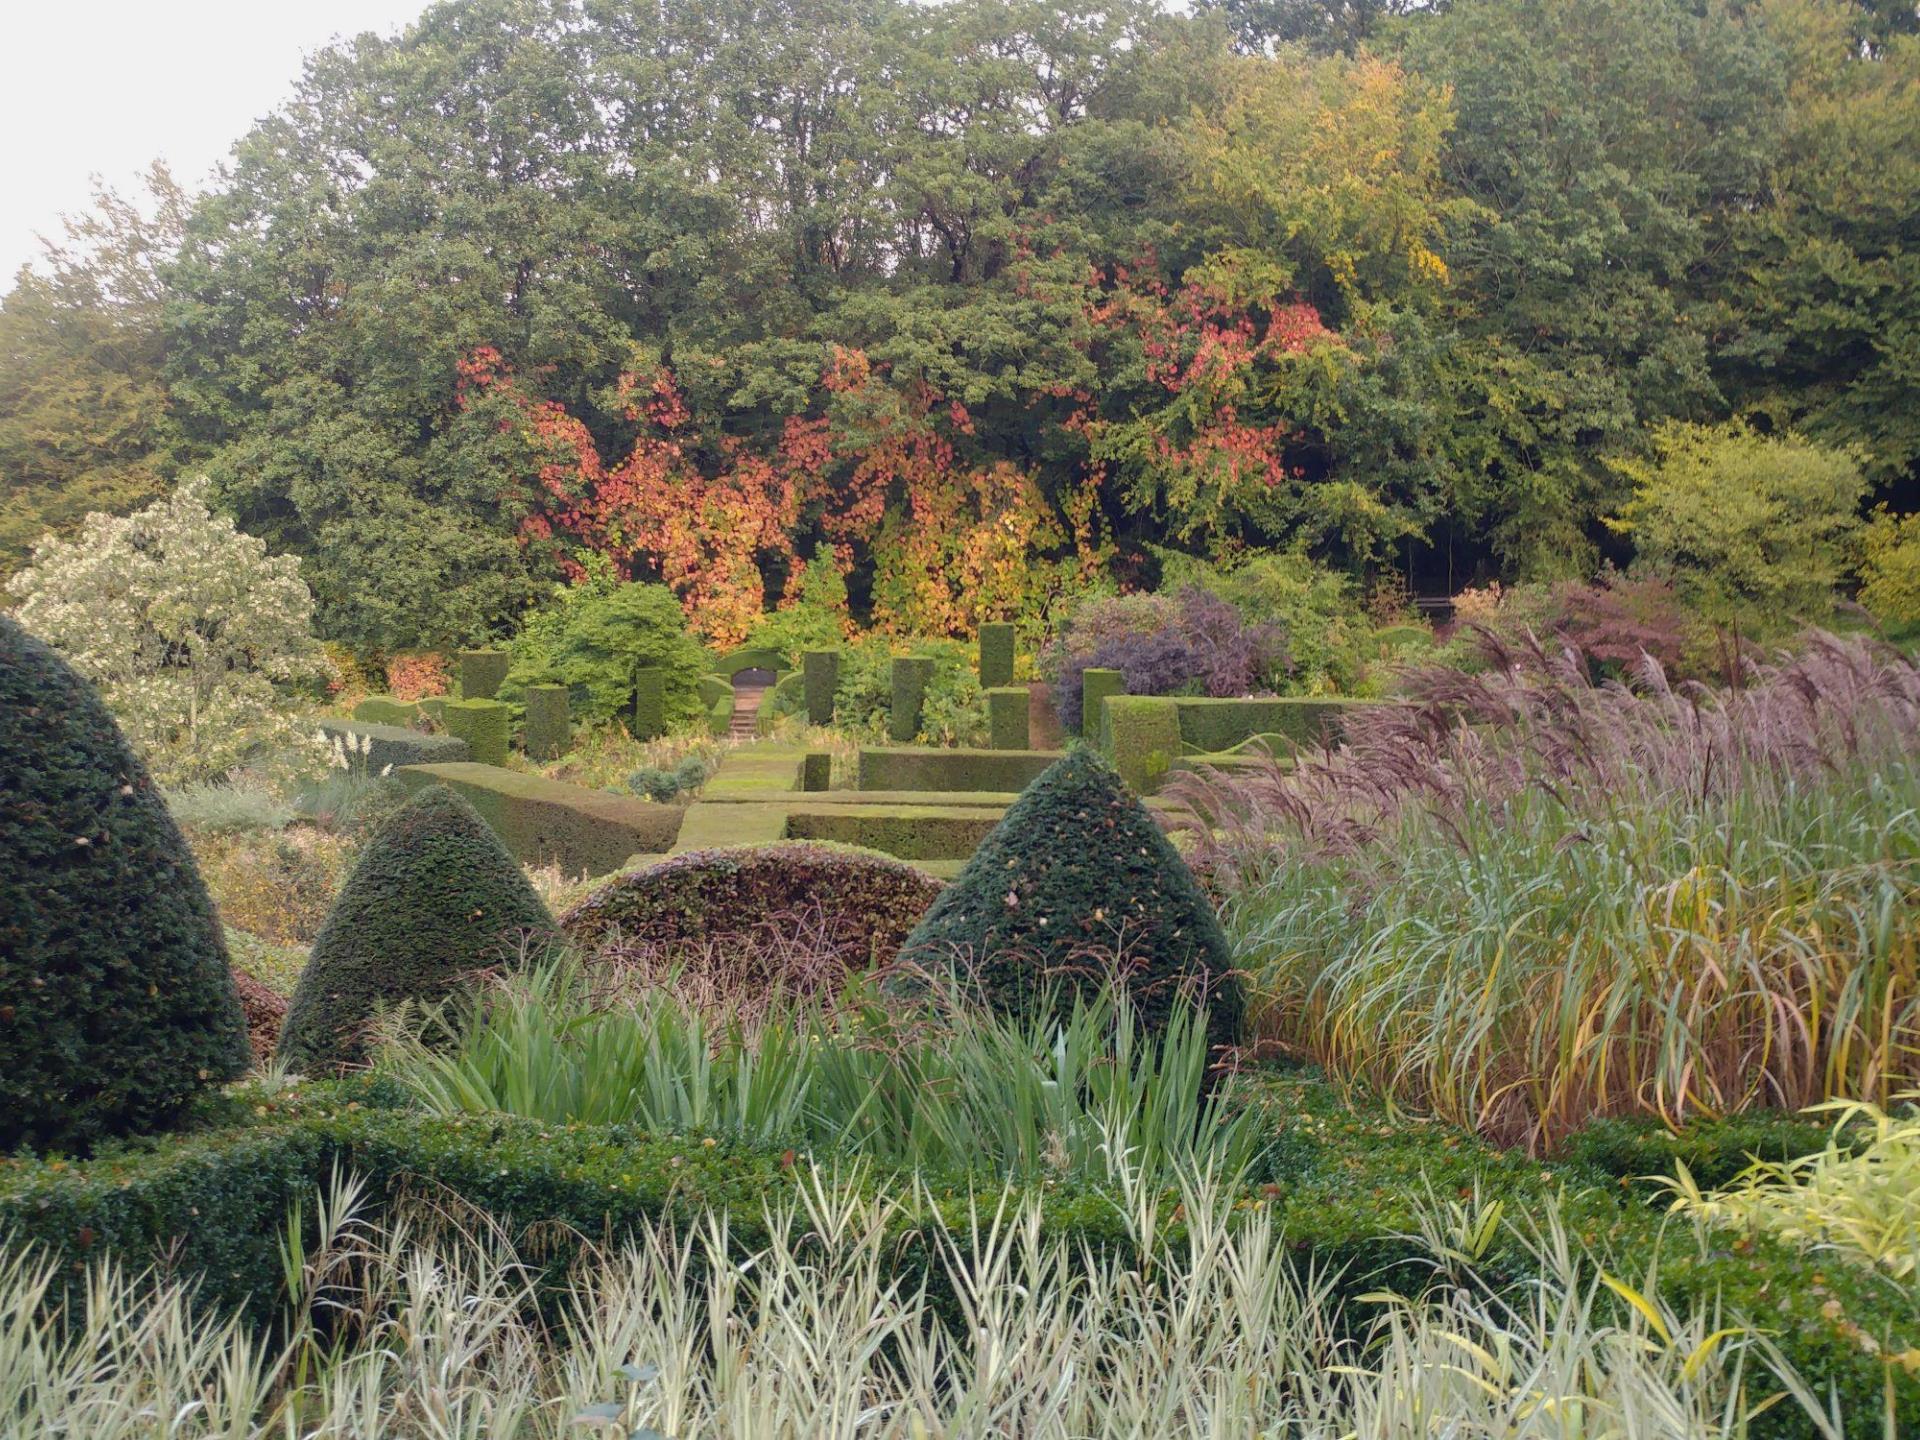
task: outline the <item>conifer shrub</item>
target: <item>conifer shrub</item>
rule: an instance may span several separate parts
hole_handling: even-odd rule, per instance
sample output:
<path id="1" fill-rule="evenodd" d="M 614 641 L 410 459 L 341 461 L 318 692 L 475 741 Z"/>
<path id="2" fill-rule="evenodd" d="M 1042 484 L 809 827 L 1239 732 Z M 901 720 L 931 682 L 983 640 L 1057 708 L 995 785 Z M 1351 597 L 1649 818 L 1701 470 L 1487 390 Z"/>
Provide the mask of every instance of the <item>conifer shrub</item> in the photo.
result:
<path id="1" fill-rule="evenodd" d="M 156 788 L 95 690 L 50 648 L 0 615 L 0 1151 L 22 1145 L 85 1149 L 106 1138 L 165 1127 L 205 1088 L 244 1073 L 248 1057 L 245 1028 L 216 914 L 187 845 Z"/>
<path id="2" fill-rule="evenodd" d="M 909 936 L 888 986 L 901 994 L 923 989 L 928 975 L 949 974 L 998 1010 L 1023 1015 L 1050 999 L 1064 1018 L 1078 987 L 1104 984 L 1115 965 L 1123 969 L 1142 1024 L 1160 1030 L 1176 1007 L 1202 999 L 1208 1007 L 1208 1037 L 1215 1046 L 1237 1042 L 1245 1003 L 1219 919 L 1182 858 L 1111 766 L 1090 750 L 1077 750 L 1052 765 L 1026 789 Z"/>
<path id="3" fill-rule="evenodd" d="M 367 1025 L 379 1008 L 443 1000 L 471 973 L 540 955 L 557 934 L 551 917 L 519 866 L 465 798 L 437 784 L 422 791 L 388 821 L 363 851 L 326 920 L 290 1003 L 277 1053 L 286 1063 L 309 1070 L 349 1065 L 365 1057 Z"/>

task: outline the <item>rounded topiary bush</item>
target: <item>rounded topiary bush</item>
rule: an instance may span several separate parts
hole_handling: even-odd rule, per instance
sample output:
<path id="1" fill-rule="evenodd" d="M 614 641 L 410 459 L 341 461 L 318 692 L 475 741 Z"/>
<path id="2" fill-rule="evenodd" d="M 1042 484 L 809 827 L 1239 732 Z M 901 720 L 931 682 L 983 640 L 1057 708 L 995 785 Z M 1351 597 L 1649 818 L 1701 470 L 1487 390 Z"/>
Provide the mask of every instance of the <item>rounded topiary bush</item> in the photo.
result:
<path id="1" fill-rule="evenodd" d="M 0 1150 L 23 1145 L 84 1149 L 105 1138 L 164 1127 L 205 1087 L 243 1074 L 249 1059 L 246 1032 L 216 914 L 190 852 L 166 806 L 95 690 L 48 647 L 0 615 Z"/>
<path id="2" fill-rule="evenodd" d="M 1000 1011 L 1025 1015 L 1051 993 L 1057 1006 L 1070 1006 L 1079 985 L 1101 983 L 1117 968 L 1124 970 L 1136 1013 L 1146 1027 L 1161 1030 L 1173 1008 L 1202 998 L 1208 1008 L 1208 1038 L 1216 1046 L 1237 1042 L 1245 1003 L 1218 917 L 1179 854 L 1111 766 L 1090 750 L 1079 749 L 1052 765 L 1029 785 L 905 942 L 890 986 L 910 993 L 927 973 L 951 973 Z"/>
<path id="3" fill-rule="evenodd" d="M 336 1067 L 357 1062 L 366 1055 L 368 1023 L 379 1009 L 411 1001 L 430 1003 L 446 998 L 471 973 L 540 955 L 557 936 L 553 920 L 521 869 L 468 802 L 444 786 L 432 786 L 414 797 L 382 826 L 360 856 L 321 928 L 291 1000 L 276 1054 L 296 1068 Z"/>
<path id="4" fill-rule="evenodd" d="M 572 908 L 560 921 L 569 940 L 584 950 L 614 955 L 642 953 L 684 960 L 690 950 L 709 945 L 730 950 L 729 960 L 745 979 L 796 981 L 791 962 L 820 961 L 813 978 L 888 962 L 944 887 L 940 880 L 915 867 L 876 852 L 816 842 L 779 842 L 689 852 L 617 877 Z"/>

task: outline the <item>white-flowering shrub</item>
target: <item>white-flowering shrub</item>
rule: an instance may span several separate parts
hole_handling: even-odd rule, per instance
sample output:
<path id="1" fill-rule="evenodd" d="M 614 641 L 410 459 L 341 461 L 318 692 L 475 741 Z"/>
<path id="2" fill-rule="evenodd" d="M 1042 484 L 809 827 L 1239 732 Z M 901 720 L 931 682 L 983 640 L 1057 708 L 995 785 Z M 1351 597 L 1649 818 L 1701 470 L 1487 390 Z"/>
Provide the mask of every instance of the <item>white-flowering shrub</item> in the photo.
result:
<path id="1" fill-rule="evenodd" d="M 269 555 L 263 542 L 236 529 L 231 519 L 209 511 L 205 479 L 193 479 L 170 496 L 126 518 L 91 513 L 72 540 L 49 536 L 36 547 L 31 564 L 7 583 L 20 602 L 18 620 L 61 652 L 97 686 L 159 783 L 172 787 L 215 779 L 262 753 L 307 740 L 294 718 L 297 684 L 330 676 L 331 667 L 311 632 L 313 601 L 294 557 Z"/>

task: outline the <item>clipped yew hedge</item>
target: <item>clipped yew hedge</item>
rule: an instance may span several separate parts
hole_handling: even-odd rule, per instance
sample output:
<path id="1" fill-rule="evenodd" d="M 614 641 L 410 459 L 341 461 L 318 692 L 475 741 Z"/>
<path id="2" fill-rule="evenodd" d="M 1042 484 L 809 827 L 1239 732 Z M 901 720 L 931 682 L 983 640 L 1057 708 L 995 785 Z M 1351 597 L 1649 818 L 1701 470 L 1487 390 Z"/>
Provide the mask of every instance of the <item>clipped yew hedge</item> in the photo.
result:
<path id="1" fill-rule="evenodd" d="M 519 866 L 467 801 L 442 785 L 419 792 L 381 827 L 356 862 L 318 935 L 289 1006 L 276 1054 L 295 1069 L 324 1070 L 356 1063 L 365 1057 L 367 1024 L 381 1007 L 442 1000 L 473 972 L 516 962 L 554 938 L 553 921 Z"/>
<path id="2" fill-rule="evenodd" d="M 250 1052 L 222 931 L 197 866 L 163 799 L 93 686 L 46 645 L 0 614 L 0 1151 L 22 1145 L 84 1149 L 110 1138 L 165 1127 L 205 1088 L 244 1073 Z"/>

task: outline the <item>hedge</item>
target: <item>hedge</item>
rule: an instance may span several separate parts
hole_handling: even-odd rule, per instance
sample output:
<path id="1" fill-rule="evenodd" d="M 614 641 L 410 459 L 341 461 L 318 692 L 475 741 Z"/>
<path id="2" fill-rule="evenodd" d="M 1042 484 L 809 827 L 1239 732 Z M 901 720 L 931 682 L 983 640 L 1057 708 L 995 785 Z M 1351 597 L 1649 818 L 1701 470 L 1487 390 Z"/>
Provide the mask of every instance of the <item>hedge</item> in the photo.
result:
<path id="1" fill-rule="evenodd" d="M 1181 752 L 1182 740 L 1176 701 L 1171 698 L 1117 695 L 1106 699 L 1101 724 L 1103 750 L 1130 788 L 1141 795 L 1154 792 Z"/>
<path id="2" fill-rule="evenodd" d="M 784 717 L 804 713 L 807 705 L 804 672 L 792 671 L 782 676 L 763 692 L 755 718 L 756 733 L 762 736 L 771 734 L 777 722 Z"/>
<path id="3" fill-rule="evenodd" d="M 516 964 L 542 955 L 559 938 L 553 919 L 516 861 L 465 798 L 446 786 L 430 786 L 419 792 L 381 825 L 357 858 L 326 918 L 291 998 L 276 1049 L 276 1057 L 304 1073 L 362 1063 L 367 1054 L 366 1028 L 378 1010 L 409 1002 L 437 1003 L 456 991 L 476 969 Z"/>
<path id="4" fill-rule="evenodd" d="M 466 762 L 472 757 L 467 741 L 452 735 L 434 735 L 407 728 L 324 717 L 317 724 L 324 735 L 342 740 L 343 748 L 350 748 L 352 767 L 377 775 L 409 765 Z"/>
<path id="5" fill-rule="evenodd" d="M 806 711 L 810 725 L 827 726 L 833 722 L 840 664 L 840 652 L 836 650 L 807 651 L 803 658 L 803 680 Z"/>
<path id="6" fill-rule="evenodd" d="M 996 750 L 1025 750 L 1030 745 L 1030 721 L 1031 695 L 1026 687 L 996 687 L 986 690 L 988 708 L 990 747 Z"/>
<path id="7" fill-rule="evenodd" d="M 731 681 L 718 675 L 709 675 L 701 676 L 697 684 L 697 693 L 703 706 L 710 708 L 717 702 L 724 701 L 730 709 L 734 699 L 734 689 Z"/>
<path id="8" fill-rule="evenodd" d="M 488 649 L 459 652 L 456 663 L 461 698 L 465 700 L 490 699 L 498 695 L 501 685 L 505 681 L 511 661 L 511 654 L 504 650 Z"/>
<path id="9" fill-rule="evenodd" d="M 862 790 L 888 790 L 954 792 L 978 791 L 1018 793 L 1062 755 L 1055 751 L 912 747 L 865 747 L 858 752 L 858 788 Z"/>
<path id="10" fill-rule="evenodd" d="M 1141 1025 L 1163 1031 L 1171 1016 L 1204 1001 L 1209 1046 L 1237 1045 L 1244 1017 L 1245 993 L 1214 906 L 1140 800 L 1102 758 L 1082 746 L 1058 761 L 1027 788 L 981 842 L 952 886 L 944 892 L 903 947 L 900 992 L 912 995 L 924 985 L 911 971 L 949 972 L 998 1012 L 1024 1017 L 1038 1012 L 1065 1019 L 1079 991 L 1103 987 L 1110 979 L 1100 957 L 1125 962 L 1124 982 Z"/>
<path id="11" fill-rule="evenodd" d="M 571 734 L 568 687 L 560 685 L 531 685 L 526 688 L 524 700 L 523 741 L 526 753 L 530 759 L 543 762 L 557 759 L 571 749 Z"/>
<path id="12" fill-rule="evenodd" d="M 729 679 L 746 669 L 762 669 L 778 674 L 789 669 L 788 661 L 779 651 L 764 647 L 742 647 L 721 655 L 714 661 L 714 672 Z"/>
<path id="13" fill-rule="evenodd" d="M 386 726 L 411 727 L 422 712 L 417 702 L 402 702 L 389 695 L 369 695 L 356 704 L 352 712 L 353 720 Z"/>
<path id="14" fill-rule="evenodd" d="M 785 834 L 789 839 L 827 841 L 879 851 L 904 860 L 966 859 L 993 830 L 1005 812 L 999 807 L 883 805 L 809 806 L 797 802 L 788 808 Z"/>
<path id="15" fill-rule="evenodd" d="M 934 673 L 936 662 L 931 656 L 900 656 L 892 659 L 891 672 L 892 686 L 888 725 L 889 738 L 904 744 L 913 741 L 920 732 L 926 688 Z"/>
<path id="16" fill-rule="evenodd" d="M 449 734 L 467 743 L 472 762 L 500 767 L 505 763 L 511 736 L 511 709 L 506 703 L 489 699 L 463 699 L 450 702 L 444 709 L 442 719 Z"/>
<path id="17" fill-rule="evenodd" d="M 77 1283 L 81 1261 L 108 1253 L 138 1267 L 166 1258 L 173 1274 L 201 1279 L 200 1304 L 272 1320 L 282 1289 L 278 1241 L 289 1205 L 327 1183 L 336 1166 L 365 1180 L 376 1204 L 400 1194 L 445 1193 L 481 1207 L 510 1231 L 540 1223 L 544 1235 L 604 1244 L 657 1221 L 695 1222 L 705 1210 L 723 1211 L 742 1258 L 765 1245 L 764 1213 L 822 1167 L 841 1185 L 908 1194 L 891 1173 L 717 1137 L 652 1134 L 629 1126 L 548 1125 L 495 1114 L 437 1119 L 404 1108 L 390 1085 L 358 1078 L 272 1091 L 245 1087 L 207 1107 L 207 1128 L 82 1163 L 0 1158 L 0 1228 L 77 1263 L 62 1273 Z M 1519 1224 L 1550 1194 L 1577 1235 L 1618 1255 L 1616 1274 L 1638 1286 L 1657 1253 L 1663 1295 L 1681 1306 L 1714 1302 L 1762 1326 L 1818 1392 L 1837 1391 L 1853 1432 L 1876 1434 L 1883 1390 L 1890 1390 L 1904 1420 L 1920 1414 L 1920 1380 L 1896 1360 L 1920 1339 L 1910 1307 L 1896 1288 L 1829 1255 L 1798 1253 L 1763 1236 L 1698 1250 L 1687 1227 L 1670 1226 L 1617 1183 L 1598 1184 L 1586 1169 L 1488 1150 L 1470 1135 L 1345 1105 L 1333 1087 L 1306 1073 L 1254 1076 L 1248 1101 L 1270 1117 L 1273 1144 L 1245 1203 L 1273 1212 L 1297 1265 L 1329 1284 L 1355 1326 L 1376 1311 L 1358 1297 L 1386 1290 L 1418 1295 L 1433 1279 L 1412 1236 L 1424 1197 L 1499 1199 Z M 926 1261 L 939 1229 L 964 1239 L 971 1196 L 993 1203 L 978 1179 L 929 1175 L 930 1212 L 902 1211 L 892 1255 L 906 1287 L 933 1280 L 932 1300 L 950 1321 L 959 1318 L 952 1294 Z M 1114 1201 L 1071 1181 L 1040 1186 L 1043 1230 L 1081 1255 L 1131 1257 Z M 1533 1271 L 1526 1251 L 1503 1235 L 1478 1265 L 1482 1275 L 1523 1283 Z M 1756 1418 L 1751 1435 L 1800 1439 L 1816 1433 L 1789 1401 Z M 576 1250 L 565 1244 L 546 1258 L 545 1294 L 558 1299 Z M 1161 1199 L 1164 1230 L 1177 1250 L 1185 1231 L 1171 1193 Z"/>
<path id="18" fill-rule="evenodd" d="M 707 722 L 709 734 L 715 737 L 724 737 L 730 733 L 735 700 L 730 687 L 726 695 L 711 702 L 707 709 Z"/>
<path id="19" fill-rule="evenodd" d="M 984 623 L 979 630 L 978 683 L 983 690 L 1010 686 L 1013 678 L 1015 654 L 1015 627 L 1010 623 Z"/>
<path id="20" fill-rule="evenodd" d="M 666 697 L 666 674 L 659 667 L 642 667 L 634 673 L 634 738 L 644 741 L 660 737 L 667 732 Z"/>
<path id="21" fill-rule="evenodd" d="M 204 1088 L 245 1073 L 250 1051 L 223 933 L 195 859 L 164 800 L 95 688 L 49 646 L 0 613 L 0 1149 L 24 1143 L 73 1147 L 171 1124 Z"/>
<path id="22" fill-rule="evenodd" d="M 1182 741 L 1190 751 L 1209 753 L 1227 751 L 1256 734 L 1273 734 L 1302 747 L 1340 741 L 1344 718 L 1357 709 L 1381 703 L 1367 700 L 1296 697 L 1261 698 L 1176 698 Z"/>
<path id="23" fill-rule="evenodd" d="M 1082 671 L 1082 697 L 1081 730 L 1082 737 L 1092 743 L 1099 743 L 1102 737 L 1100 726 L 1104 712 L 1103 703 L 1108 697 L 1124 694 L 1124 676 L 1120 670 L 1092 667 Z"/>
<path id="24" fill-rule="evenodd" d="M 619 869 L 635 853 L 661 854 L 673 847 L 684 811 L 680 808 L 577 786 L 479 763 L 411 765 L 395 772 L 411 791 L 442 782 L 463 794 L 517 859 L 528 864 L 555 864 L 568 874 L 600 875 Z"/>
<path id="25" fill-rule="evenodd" d="M 801 777 L 801 790 L 807 792 L 825 792 L 831 789 L 832 756 L 828 751 L 809 752 L 803 757 Z"/>

